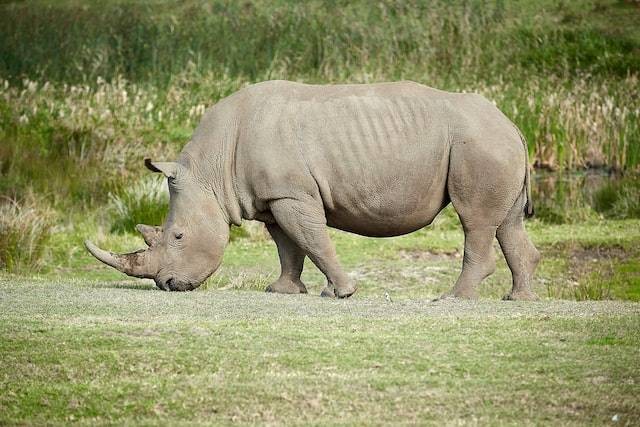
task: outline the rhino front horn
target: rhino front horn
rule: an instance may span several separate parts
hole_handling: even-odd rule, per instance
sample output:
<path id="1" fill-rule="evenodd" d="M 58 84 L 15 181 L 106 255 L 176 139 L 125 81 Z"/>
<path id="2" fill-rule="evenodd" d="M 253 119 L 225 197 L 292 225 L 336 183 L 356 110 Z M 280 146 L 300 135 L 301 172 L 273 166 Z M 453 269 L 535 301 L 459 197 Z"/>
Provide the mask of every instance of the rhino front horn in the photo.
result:
<path id="1" fill-rule="evenodd" d="M 141 278 L 154 278 L 156 273 L 152 267 L 152 263 L 149 256 L 149 252 L 143 249 L 127 254 L 115 254 L 101 249 L 86 239 L 84 243 L 87 250 L 96 258 L 102 262 L 130 276 Z"/>

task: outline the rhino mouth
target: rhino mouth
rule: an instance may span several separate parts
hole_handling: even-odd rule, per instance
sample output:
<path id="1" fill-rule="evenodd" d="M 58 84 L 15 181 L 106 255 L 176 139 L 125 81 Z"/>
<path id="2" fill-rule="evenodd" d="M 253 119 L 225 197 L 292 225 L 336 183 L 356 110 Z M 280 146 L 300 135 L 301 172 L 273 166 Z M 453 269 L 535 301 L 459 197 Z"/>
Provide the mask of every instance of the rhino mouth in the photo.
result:
<path id="1" fill-rule="evenodd" d="M 159 271 L 155 257 L 150 249 L 141 249 L 137 251 L 125 254 L 117 254 L 100 249 L 88 240 L 84 242 L 87 250 L 95 257 L 102 262 L 132 277 L 146 278 L 153 279 L 157 287 L 164 291 L 174 291 L 178 292 L 191 291 L 200 286 L 210 274 L 200 281 L 186 280 L 163 274 Z"/>
<path id="2" fill-rule="evenodd" d="M 155 279 L 156 286 L 160 289 L 164 291 L 169 291 L 182 292 L 191 291 L 197 288 L 201 283 L 192 283 L 179 281 L 173 278 L 169 278 L 165 280 Z"/>

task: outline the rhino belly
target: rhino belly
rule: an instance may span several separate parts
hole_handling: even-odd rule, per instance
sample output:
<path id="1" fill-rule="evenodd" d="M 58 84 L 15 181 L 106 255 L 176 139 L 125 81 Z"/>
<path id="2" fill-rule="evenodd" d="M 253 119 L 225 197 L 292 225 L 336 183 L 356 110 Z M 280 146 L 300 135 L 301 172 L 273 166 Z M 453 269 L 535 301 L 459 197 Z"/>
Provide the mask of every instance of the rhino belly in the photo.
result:
<path id="1" fill-rule="evenodd" d="M 395 169 L 392 174 L 388 168 L 383 168 L 376 173 L 375 167 L 366 177 L 355 177 L 351 180 L 323 184 L 325 189 L 319 184 L 325 207 L 327 224 L 332 227 L 362 235 L 374 237 L 389 237 L 409 233 L 430 224 L 436 216 L 448 202 L 446 187 L 446 165 L 435 164 L 430 167 L 423 165 L 423 170 L 418 172 L 413 168 Z"/>

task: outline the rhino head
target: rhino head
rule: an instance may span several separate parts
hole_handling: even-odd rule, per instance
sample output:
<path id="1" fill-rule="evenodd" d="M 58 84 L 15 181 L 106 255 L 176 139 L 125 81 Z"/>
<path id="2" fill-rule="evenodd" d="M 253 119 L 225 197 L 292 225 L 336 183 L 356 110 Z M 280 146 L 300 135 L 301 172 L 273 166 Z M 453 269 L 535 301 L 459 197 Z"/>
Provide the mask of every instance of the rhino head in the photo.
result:
<path id="1" fill-rule="evenodd" d="M 229 223 L 225 218 L 221 207 L 212 191 L 203 188 L 191 171 L 181 163 L 167 162 L 156 162 L 146 159 L 145 164 L 151 171 L 163 173 L 168 179 L 170 195 L 170 207 L 165 223 L 162 227 L 139 224 L 136 228 L 142 235 L 148 247 L 128 254 L 116 254 L 102 250 L 89 241 L 85 241 L 86 249 L 100 261 L 130 276 L 153 279 L 161 290 L 180 291 L 193 290 L 208 278 L 220 265 L 224 249 L 229 239 Z"/>

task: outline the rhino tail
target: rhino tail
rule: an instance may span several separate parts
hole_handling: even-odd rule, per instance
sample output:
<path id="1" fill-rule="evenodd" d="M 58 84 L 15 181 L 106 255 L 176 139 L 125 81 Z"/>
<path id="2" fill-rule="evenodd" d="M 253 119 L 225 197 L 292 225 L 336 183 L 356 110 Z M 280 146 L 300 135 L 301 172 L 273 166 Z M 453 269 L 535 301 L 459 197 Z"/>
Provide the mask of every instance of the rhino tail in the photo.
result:
<path id="1" fill-rule="evenodd" d="M 530 218 L 534 216 L 535 212 L 532 197 L 531 187 L 530 170 L 529 160 L 528 153 L 528 147 L 527 142 L 524 136 L 520 130 L 516 128 L 519 134 L 521 140 L 524 147 L 525 159 L 525 176 L 524 189 L 526 196 L 526 200 L 524 208 L 524 213 L 526 218 Z"/>

